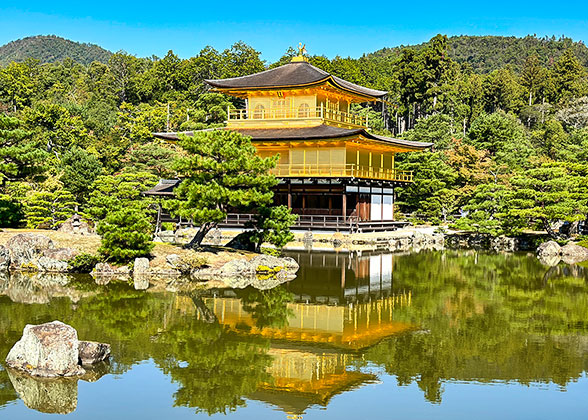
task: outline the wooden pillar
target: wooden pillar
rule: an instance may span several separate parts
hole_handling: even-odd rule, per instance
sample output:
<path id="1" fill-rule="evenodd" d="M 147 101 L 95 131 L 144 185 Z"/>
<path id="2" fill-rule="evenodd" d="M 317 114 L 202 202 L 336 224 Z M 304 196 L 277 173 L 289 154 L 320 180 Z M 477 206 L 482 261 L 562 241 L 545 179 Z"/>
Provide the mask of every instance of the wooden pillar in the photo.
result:
<path id="1" fill-rule="evenodd" d="M 347 215 L 346 213 L 347 201 L 347 196 L 345 191 L 344 190 L 342 197 L 342 212 L 343 220 L 345 223 Z"/>
<path id="2" fill-rule="evenodd" d="M 329 195 L 328 200 L 328 214 L 331 215 L 332 215 L 332 197 L 333 196 Z"/>
<path id="3" fill-rule="evenodd" d="M 305 214 L 306 202 L 306 195 L 303 194 L 302 197 L 302 214 Z"/>
<path id="4" fill-rule="evenodd" d="M 292 197 L 291 184 L 292 183 L 288 182 L 288 186 L 287 201 L 287 205 L 289 209 L 292 209 Z"/>

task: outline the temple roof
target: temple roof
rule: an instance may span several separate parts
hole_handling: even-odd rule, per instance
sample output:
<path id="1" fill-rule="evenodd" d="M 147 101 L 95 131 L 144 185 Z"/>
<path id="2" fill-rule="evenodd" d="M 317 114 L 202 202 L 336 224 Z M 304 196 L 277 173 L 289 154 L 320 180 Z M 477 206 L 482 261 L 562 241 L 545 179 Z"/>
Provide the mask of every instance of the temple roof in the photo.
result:
<path id="1" fill-rule="evenodd" d="M 351 129 L 338 127 L 327 125 L 318 125 L 318 126 L 298 128 L 280 128 L 254 129 L 232 128 L 231 130 L 251 137 L 253 141 L 270 140 L 307 140 L 330 139 L 360 135 L 368 139 L 375 140 L 402 147 L 417 150 L 422 150 L 432 146 L 433 143 L 411 141 L 376 135 L 362 128 Z M 167 140 L 178 140 L 178 134 L 184 134 L 190 136 L 194 135 L 195 131 L 188 131 L 181 133 L 172 132 L 162 133 L 152 133 L 155 137 Z M 215 129 L 209 129 L 201 131 L 210 131 Z"/>
<path id="2" fill-rule="evenodd" d="M 368 88 L 357 85 L 330 74 L 304 61 L 299 62 L 293 62 L 271 69 L 250 75 L 240 77 L 214 80 L 205 80 L 209 85 L 222 90 L 228 89 L 232 90 L 267 89 L 284 88 L 305 87 L 320 84 L 327 82 L 343 90 L 364 96 L 375 98 L 380 98 L 387 94 L 387 92 Z"/>

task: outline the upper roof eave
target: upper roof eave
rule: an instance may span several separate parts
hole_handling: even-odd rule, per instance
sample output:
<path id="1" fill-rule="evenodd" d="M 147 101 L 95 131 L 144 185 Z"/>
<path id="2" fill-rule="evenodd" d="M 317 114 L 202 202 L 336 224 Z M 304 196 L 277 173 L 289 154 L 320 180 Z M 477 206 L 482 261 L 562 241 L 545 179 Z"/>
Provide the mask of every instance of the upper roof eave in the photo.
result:
<path id="1" fill-rule="evenodd" d="M 306 62 L 292 62 L 276 68 L 267 70 L 250 75 L 232 78 L 222 79 L 205 79 L 205 82 L 217 90 L 232 91 L 244 91 L 253 89 L 262 90 L 283 89 L 312 86 L 317 84 L 330 83 L 336 87 L 343 90 L 363 97 L 372 98 L 380 98 L 386 95 L 387 91 L 382 91 L 361 86 L 347 81 L 336 76 L 330 74 Z"/>

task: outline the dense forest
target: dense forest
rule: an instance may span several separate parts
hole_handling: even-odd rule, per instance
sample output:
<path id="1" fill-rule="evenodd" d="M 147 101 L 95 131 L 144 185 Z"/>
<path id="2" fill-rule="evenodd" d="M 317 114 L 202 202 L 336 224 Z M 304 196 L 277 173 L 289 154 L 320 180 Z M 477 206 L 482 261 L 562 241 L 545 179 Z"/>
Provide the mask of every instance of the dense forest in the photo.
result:
<path id="1" fill-rule="evenodd" d="M 542 228 L 556 235 L 554 222 L 563 220 L 573 222 L 585 219 L 588 208 L 588 86 L 585 45 L 566 39 L 471 37 L 448 38 L 440 34 L 423 45 L 365 55 L 359 58 L 309 56 L 310 63 L 352 82 L 389 92 L 385 105 L 373 104 L 356 110 L 360 113 L 370 113 L 371 129 L 382 134 L 435 143 L 433 152 L 398 155 L 398 167 L 415 171 L 415 183 L 397 191 L 399 210 L 433 222 L 449 221 L 461 228 L 497 234 L 516 233 L 525 228 Z M 103 217 L 105 196 L 119 203 L 140 201 L 137 191 L 175 173 L 171 163 L 179 152 L 171 146 L 153 140 L 153 131 L 200 129 L 224 124 L 227 106 L 241 107 L 239 100 L 208 92 L 204 79 L 234 77 L 261 71 L 268 67 L 253 48 L 240 42 L 221 52 L 208 46 L 190 59 L 181 59 L 171 51 L 164 57 L 139 58 L 123 52 L 112 54 L 106 63 L 95 61 L 87 65 L 68 58 L 50 64 L 32 59 L 9 63 L 0 69 L 0 221 L 4 226 L 23 224 L 33 227 L 55 227 L 77 207 L 95 218 Z M 288 62 L 295 51 L 291 48 L 271 67 Z"/>

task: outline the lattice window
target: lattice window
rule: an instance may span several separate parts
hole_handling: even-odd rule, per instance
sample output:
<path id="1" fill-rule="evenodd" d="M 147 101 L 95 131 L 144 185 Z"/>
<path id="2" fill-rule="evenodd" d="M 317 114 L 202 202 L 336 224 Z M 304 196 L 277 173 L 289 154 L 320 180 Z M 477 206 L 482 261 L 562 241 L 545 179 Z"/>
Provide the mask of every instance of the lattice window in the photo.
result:
<path id="1" fill-rule="evenodd" d="M 255 106 L 253 116 L 254 119 L 264 119 L 265 117 L 265 107 L 261 104 L 259 104 Z"/>
<path id="2" fill-rule="evenodd" d="M 298 110 L 298 118 L 306 118 L 310 116 L 310 108 L 308 104 L 307 103 L 303 103 L 299 105 Z"/>

